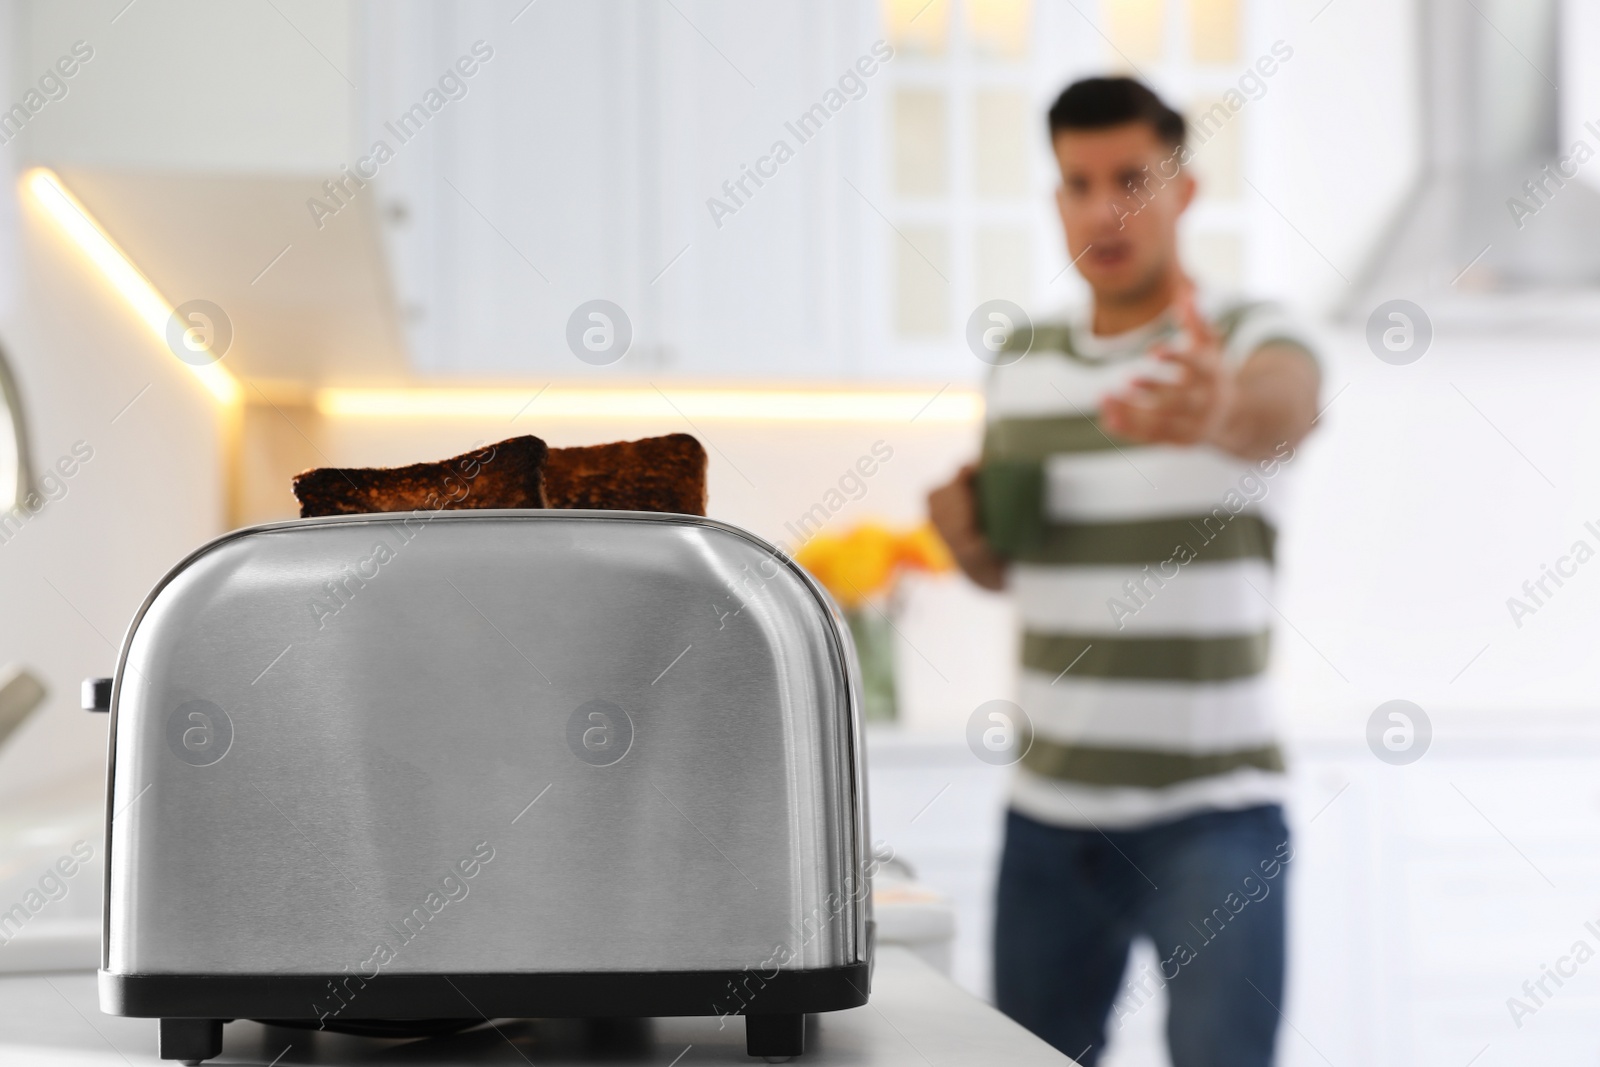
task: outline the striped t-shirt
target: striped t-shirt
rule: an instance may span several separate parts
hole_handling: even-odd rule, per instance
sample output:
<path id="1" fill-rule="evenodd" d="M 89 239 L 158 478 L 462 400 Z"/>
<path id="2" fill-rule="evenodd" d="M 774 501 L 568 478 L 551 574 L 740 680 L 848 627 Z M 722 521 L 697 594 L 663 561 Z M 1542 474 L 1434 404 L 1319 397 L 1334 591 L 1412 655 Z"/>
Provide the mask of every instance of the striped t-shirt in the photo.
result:
<path id="1" fill-rule="evenodd" d="M 1036 327 L 1027 355 L 992 372 L 979 492 L 985 527 L 1011 561 L 1009 583 L 1023 627 L 1019 701 L 1032 725 L 1032 741 L 1015 772 L 1012 807 L 1042 821 L 1066 826 L 1135 827 L 1206 809 L 1235 809 L 1282 800 L 1284 778 L 1266 677 L 1270 634 L 1275 496 L 1292 448 L 1254 464 L 1208 446 L 1142 445 L 1108 436 L 1097 422 L 1099 400 L 1137 376 L 1169 374 L 1148 350 L 1178 332 L 1171 315 L 1114 338 L 1094 336 L 1083 321 Z M 1287 342 L 1313 352 L 1308 336 L 1271 304 L 1233 304 L 1209 313 L 1233 367 L 1266 342 Z"/>

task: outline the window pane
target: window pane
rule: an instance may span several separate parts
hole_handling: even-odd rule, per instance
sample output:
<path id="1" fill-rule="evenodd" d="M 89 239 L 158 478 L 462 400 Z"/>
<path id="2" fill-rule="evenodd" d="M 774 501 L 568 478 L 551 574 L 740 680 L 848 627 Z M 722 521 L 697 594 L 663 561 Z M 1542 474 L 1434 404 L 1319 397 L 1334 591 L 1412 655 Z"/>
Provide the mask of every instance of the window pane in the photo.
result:
<path id="1" fill-rule="evenodd" d="M 968 34 L 974 50 L 977 54 L 1002 58 L 1017 58 L 1026 54 L 1031 25 L 1031 0 L 967 0 L 966 10 Z"/>
<path id="2" fill-rule="evenodd" d="M 905 239 L 895 236 L 896 298 L 896 329 L 902 336 L 923 337 L 942 335 L 947 331 L 949 295 L 949 235 L 943 228 L 904 226 L 899 228 Z"/>
<path id="3" fill-rule="evenodd" d="M 1028 193 L 1028 143 L 1031 125 L 1027 100 L 1022 91 L 1005 89 L 980 89 L 973 94 L 973 112 L 974 186 L 979 196 L 999 198 L 1021 198 Z"/>
<path id="4" fill-rule="evenodd" d="M 1237 199 L 1242 193 L 1242 119 L 1233 113 L 1223 101 L 1209 98 L 1189 108 L 1190 143 L 1194 151 L 1192 166 L 1200 183 L 1199 196 L 1227 200 Z"/>
<path id="5" fill-rule="evenodd" d="M 890 42 L 895 48 L 912 54 L 933 55 L 941 54 L 945 51 L 948 34 L 950 11 L 950 0 L 884 0 L 884 15 Z"/>
<path id="6" fill-rule="evenodd" d="M 895 91 L 893 115 L 894 161 L 894 186 L 897 194 L 904 197 L 941 196 L 948 190 L 947 139 L 948 108 L 945 93 L 937 89 L 902 88 Z"/>
<path id="7" fill-rule="evenodd" d="M 1113 61 L 1152 62 L 1160 60 L 1164 52 L 1165 0 L 1107 0 L 1104 7 L 1106 31 L 1113 49 Z"/>
<path id="8" fill-rule="evenodd" d="M 1196 63 L 1232 65 L 1238 62 L 1239 16 L 1237 0 L 1189 0 L 1189 15 L 1192 57 Z"/>

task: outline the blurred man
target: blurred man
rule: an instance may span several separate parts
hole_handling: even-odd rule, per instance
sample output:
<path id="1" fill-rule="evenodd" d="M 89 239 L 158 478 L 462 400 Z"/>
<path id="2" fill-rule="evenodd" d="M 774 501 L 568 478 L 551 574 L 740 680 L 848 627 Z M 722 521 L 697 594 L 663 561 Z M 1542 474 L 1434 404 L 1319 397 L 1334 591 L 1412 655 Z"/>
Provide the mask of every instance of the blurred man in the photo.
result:
<path id="1" fill-rule="evenodd" d="M 1089 306 L 1068 321 L 1014 333 L 991 378 L 983 459 L 930 496 L 930 515 L 972 581 L 1014 595 L 1024 627 L 1020 697 L 1032 729 L 1012 787 L 997 899 L 995 986 L 999 1008 L 1086 1066 L 1099 1062 L 1115 997 L 1135 1011 L 1164 983 L 1169 992 L 1168 1042 L 1174 1067 L 1259 1067 L 1272 1061 L 1284 975 L 1284 868 L 1292 857 L 1281 809 L 1284 778 L 1265 688 L 1274 536 L 1271 483 L 1314 423 L 1320 372 L 1303 334 L 1268 304 L 1214 303 L 1199 296 L 1178 260 L 1178 221 L 1195 196 L 1183 118 L 1135 80 L 1082 80 L 1061 93 L 1048 118 L 1061 178 L 1058 201 L 1068 252 L 1093 294 Z M 1139 935 L 1152 940 L 1159 964 L 1148 973 L 1124 975 L 1131 943 Z"/>

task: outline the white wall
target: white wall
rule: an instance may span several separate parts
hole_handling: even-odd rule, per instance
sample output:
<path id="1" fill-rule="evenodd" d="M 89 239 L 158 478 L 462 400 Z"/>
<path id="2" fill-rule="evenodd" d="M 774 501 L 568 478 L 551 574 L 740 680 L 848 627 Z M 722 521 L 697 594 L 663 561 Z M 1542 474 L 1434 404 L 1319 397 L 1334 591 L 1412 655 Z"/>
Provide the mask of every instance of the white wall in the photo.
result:
<path id="1" fill-rule="evenodd" d="M 84 677 L 110 674 L 124 629 L 151 586 L 178 558 L 222 529 L 224 505 L 219 417 L 208 394 L 27 199 L 15 179 L 30 161 L 137 169 L 243 173 L 325 172 L 349 157 L 354 95 L 333 66 L 358 77 L 352 57 L 353 5 L 284 0 L 272 5 L 170 1 L 138 4 L 8 4 L 1 19 L 0 80 L 8 108 L 81 39 L 94 51 L 66 83 L 67 95 L 46 104 L 0 153 L 0 332 L 24 400 L 36 470 L 57 463 L 79 442 L 94 455 L 64 482 L 65 488 L 0 549 L 0 661 L 23 664 L 46 681 L 50 698 L 0 751 L 0 795 L 67 781 L 89 791 L 104 762 L 106 720 L 80 711 L 78 687 Z"/>
<path id="2" fill-rule="evenodd" d="M 1400 696 L 1440 716 L 1472 712 L 1516 715 L 1535 710 L 1589 716 L 1600 691 L 1600 663 L 1592 653 L 1600 637 L 1600 565 L 1581 566 L 1533 615 L 1514 620 L 1506 602 L 1581 539 L 1600 549 L 1586 522 L 1600 523 L 1600 496 L 1591 473 L 1600 462 L 1600 447 L 1587 431 L 1600 378 L 1591 341 L 1542 339 L 1524 332 L 1499 336 L 1442 331 L 1421 361 L 1403 368 L 1378 362 L 1357 335 L 1337 334 L 1332 343 L 1334 389 L 1347 384 L 1325 415 L 1325 424 L 1297 461 L 1300 492 L 1283 543 L 1280 607 L 1306 636 L 1283 629 L 1278 636 L 1279 665 L 1291 688 L 1295 711 L 1352 733 L 1379 702 Z"/>
<path id="3" fill-rule="evenodd" d="M 0 795 L 104 766 L 106 719 L 79 710 L 79 684 L 84 677 L 111 675 L 124 629 L 154 582 L 181 556 L 222 529 L 223 504 L 217 416 L 211 397 L 101 280 L 75 247 L 67 245 L 33 205 L 24 202 L 21 214 L 25 281 L 15 312 L 0 324 L 0 333 L 26 405 L 37 471 L 71 455 L 75 442 L 85 442 L 93 457 L 62 482 L 66 487 L 0 549 L 0 663 L 22 663 L 47 682 L 49 699 L 0 751 Z"/>

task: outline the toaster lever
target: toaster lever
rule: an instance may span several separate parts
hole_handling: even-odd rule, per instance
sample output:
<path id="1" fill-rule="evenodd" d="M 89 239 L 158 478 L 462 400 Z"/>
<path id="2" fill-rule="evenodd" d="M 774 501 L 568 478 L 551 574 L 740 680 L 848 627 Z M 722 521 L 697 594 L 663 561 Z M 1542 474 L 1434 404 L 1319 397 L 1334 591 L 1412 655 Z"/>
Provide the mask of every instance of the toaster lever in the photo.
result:
<path id="1" fill-rule="evenodd" d="M 81 702 L 83 710 L 91 712 L 110 712 L 113 678 L 88 678 L 83 681 L 81 691 Z"/>

